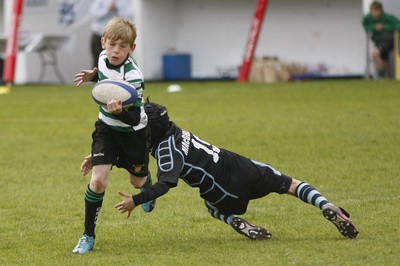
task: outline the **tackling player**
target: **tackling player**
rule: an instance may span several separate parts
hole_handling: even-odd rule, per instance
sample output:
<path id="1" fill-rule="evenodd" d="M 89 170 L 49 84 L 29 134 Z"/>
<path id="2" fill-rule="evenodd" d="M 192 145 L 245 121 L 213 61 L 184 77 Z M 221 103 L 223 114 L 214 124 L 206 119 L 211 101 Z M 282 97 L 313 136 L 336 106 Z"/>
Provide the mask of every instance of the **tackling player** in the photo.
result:
<path id="1" fill-rule="evenodd" d="M 269 239 L 272 235 L 267 229 L 250 223 L 241 217 L 237 216 L 246 212 L 249 201 L 255 199 L 263 197 L 273 192 L 281 194 L 287 194 L 297 197 L 303 201 L 313 205 L 322 210 L 323 216 L 335 225 L 341 234 L 347 238 L 355 238 L 358 232 L 354 224 L 350 221 L 348 213 L 341 208 L 335 206 L 331 203 L 312 186 L 283 174 L 265 163 L 255 161 L 232 152 L 210 144 L 189 132 L 181 129 L 176 124 L 169 120 L 167 109 L 159 104 L 147 102 L 145 108 L 149 121 L 151 132 L 151 142 L 152 146 L 151 153 L 157 160 L 158 172 L 158 182 L 144 191 L 133 196 L 119 191 L 124 200 L 114 206 L 123 213 L 128 212 L 128 218 L 133 209 L 144 202 L 158 198 L 168 192 L 170 188 L 176 187 L 180 178 L 190 186 L 199 189 L 200 195 L 204 200 L 210 214 L 214 217 L 226 223 L 239 233 L 253 240 L 260 239 Z M 81 170 L 84 175 L 90 171 L 90 164 L 84 163 Z"/>

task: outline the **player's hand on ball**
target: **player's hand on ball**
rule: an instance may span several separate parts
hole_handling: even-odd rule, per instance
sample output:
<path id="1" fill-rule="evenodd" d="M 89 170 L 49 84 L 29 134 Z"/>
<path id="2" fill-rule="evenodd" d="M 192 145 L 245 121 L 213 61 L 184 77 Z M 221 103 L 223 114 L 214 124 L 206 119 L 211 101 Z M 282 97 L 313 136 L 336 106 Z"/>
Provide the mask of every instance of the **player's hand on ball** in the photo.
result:
<path id="1" fill-rule="evenodd" d="M 80 86 L 83 82 L 86 82 L 92 80 L 97 73 L 98 69 L 95 67 L 91 70 L 81 70 L 81 72 L 75 75 L 74 83 L 75 82 L 77 83 L 76 86 L 76 87 Z"/>
<path id="2" fill-rule="evenodd" d="M 91 163 L 91 154 L 87 155 L 84 159 L 84 160 L 81 165 L 80 170 L 83 176 L 85 176 L 90 172 L 92 168 Z"/>
<path id="3" fill-rule="evenodd" d="M 114 207 L 122 213 L 128 212 L 128 214 L 127 218 L 129 218 L 134 208 L 136 207 L 133 201 L 132 196 L 128 194 L 123 192 L 119 192 L 119 196 L 120 195 L 125 198 L 124 199 L 123 201 L 115 205 Z"/>
<path id="4" fill-rule="evenodd" d="M 119 100 L 119 101 L 112 99 L 114 100 L 109 100 L 107 103 L 107 110 L 112 113 L 115 114 L 120 114 L 122 111 L 122 101 Z"/>

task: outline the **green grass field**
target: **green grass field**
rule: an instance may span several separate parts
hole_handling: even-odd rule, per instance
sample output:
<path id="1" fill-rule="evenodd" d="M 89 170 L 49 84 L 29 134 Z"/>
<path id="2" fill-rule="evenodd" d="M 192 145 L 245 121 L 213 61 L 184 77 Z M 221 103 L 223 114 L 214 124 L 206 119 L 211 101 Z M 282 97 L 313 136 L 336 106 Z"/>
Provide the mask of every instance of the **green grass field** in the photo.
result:
<path id="1" fill-rule="evenodd" d="M 329 200 L 349 211 L 360 232 L 356 240 L 348 240 L 342 237 L 333 225 L 326 221 L 318 209 L 293 197 L 275 194 L 252 202 L 244 218 L 269 229 L 273 235 L 272 240 L 253 242 L 236 233 L 228 226 L 210 216 L 197 192 L 183 183 L 158 200 L 156 208 L 152 213 L 145 213 L 138 207 L 129 220 L 112 207 L 120 200 L 117 191 L 137 193 L 130 185 L 126 173 L 118 168 L 112 171 L 97 229 L 96 247 L 89 255 L 75 255 L 71 252 L 83 231 L 84 192 L 89 179 L 80 175 L 79 166 L 84 156 L 90 152 L 91 135 L 98 108 L 91 99 L 89 86 L 78 88 L 71 86 L 15 86 L 9 94 L 0 96 L 0 265 L 300 265 L 399 265 L 400 261 L 400 197 L 398 192 L 400 185 L 400 83 L 392 81 L 316 81 L 269 84 L 239 84 L 232 82 L 197 82 L 181 83 L 184 91 L 177 93 L 166 93 L 167 83 L 148 83 L 145 92 L 152 100 L 168 106 L 171 117 L 177 124 L 211 143 L 257 160 L 268 163 L 284 173 L 312 184 Z M 151 168 L 155 173 L 155 165 L 152 159 Z"/>

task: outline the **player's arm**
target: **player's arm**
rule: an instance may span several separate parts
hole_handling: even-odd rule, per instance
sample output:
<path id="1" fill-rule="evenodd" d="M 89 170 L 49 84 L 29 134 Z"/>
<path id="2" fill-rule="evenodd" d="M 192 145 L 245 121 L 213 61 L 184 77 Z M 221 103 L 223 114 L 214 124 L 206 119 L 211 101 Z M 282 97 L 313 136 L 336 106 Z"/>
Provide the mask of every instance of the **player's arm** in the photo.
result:
<path id="1" fill-rule="evenodd" d="M 136 89 L 138 96 L 134 103 L 131 107 L 124 109 L 117 113 L 113 112 L 114 116 L 115 114 L 119 120 L 127 124 L 132 126 L 136 126 L 139 125 L 142 119 L 142 108 L 141 110 L 142 102 L 142 95 L 144 86 L 144 82 L 134 82 L 132 83 L 131 83 Z"/>
<path id="2" fill-rule="evenodd" d="M 127 124 L 132 126 L 136 126 L 140 123 L 141 119 L 141 108 L 135 107 L 131 107 L 128 109 L 122 109 L 120 113 L 116 114 L 117 113 L 112 113 L 117 116 L 118 119 Z"/>
<path id="3" fill-rule="evenodd" d="M 138 194 L 131 196 L 127 197 L 125 193 L 119 194 L 124 197 L 124 200 L 113 207 L 119 210 L 123 213 L 128 211 L 128 218 L 132 210 L 137 206 L 144 203 L 162 196 L 168 192 L 172 188 L 177 186 L 179 178 L 181 175 L 180 171 L 183 168 L 184 160 L 179 151 L 172 149 L 165 149 L 170 146 L 165 141 L 162 145 L 161 143 L 157 149 L 158 150 L 162 149 L 161 155 L 163 158 L 168 157 L 171 161 L 173 168 L 167 171 L 164 170 L 158 166 L 158 174 L 157 172 L 158 181 L 153 185 L 147 188 L 142 192 Z M 163 164 L 167 163 L 164 159 Z M 157 161 L 159 159 L 156 157 Z"/>
<path id="4" fill-rule="evenodd" d="M 153 200 L 167 193 L 172 186 L 167 183 L 161 182 L 157 182 L 152 186 L 148 188 L 144 191 L 138 194 L 132 196 L 128 194 L 123 192 L 119 192 L 119 195 L 125 199 L 123 201 L 113 206 L 122 213 L 128 212 L 127 218 L 129 218 L 134 208 L 139 205 L 148 201 Z"/>
<path id="5" fill-rule="evenodd" d="M 85 176 L 90 172 L 92 168 L 91 163 L 91 154 L 87 155 L 84 159 L 84 160 L 81 165 L 80 170 L 83 175 L 84 176 Z"/>
<path id="6" fill-rule="evenodd" d="M 398 21 L 396 17 L 389 15 L 387 15 L 387 19 L 386 20 L 383 24 L 383 29 L 385 29 L 387 31 L 393 31 L 397 29 L 397 25 Z"/>
<path id="7" fill-rule="evenodd" d="M 123 108 L 122 103 L 123 102 L 119 101 L 112 99 L 114 100 L 109 100 L 107 103 L 107 110 L 113 114 L 121 121 L 129 125 L 134 126 L 138 125 L 140 123 L 141 117 L 141 108 L 131 107 L 128 109 Z"/>
<path id="8" fill-rule="evenodd" d="M 365 31 L 368 32 L 373 32 L 375 28 L 375 23 L 372 19 L 371 15 L 368 15 L 364 17 L 362 23 L 363 26 Z"/>
<path id="9" fill-rule="evenodd" d="M 170 183 L 159 181 L 152 186 L 140 193 L 132 196 L 132 198 L 136 206 L 155 199 L 160 197 L 165 194 L 169 191 L 171 187 L 175 187 L 173 186 L 175 185 Z"/>
<path id="10" fill-rule="evenodd" d="M 77 87 L 81 85 L 84 82 L 92 81 L 96 81 L 97 74 L 98 70 L 97 67 L 95 67 L 91 70 L 82 70 L 78 73 L 75 75 L 74 82 L 78 83 L 76 85 Z"/>

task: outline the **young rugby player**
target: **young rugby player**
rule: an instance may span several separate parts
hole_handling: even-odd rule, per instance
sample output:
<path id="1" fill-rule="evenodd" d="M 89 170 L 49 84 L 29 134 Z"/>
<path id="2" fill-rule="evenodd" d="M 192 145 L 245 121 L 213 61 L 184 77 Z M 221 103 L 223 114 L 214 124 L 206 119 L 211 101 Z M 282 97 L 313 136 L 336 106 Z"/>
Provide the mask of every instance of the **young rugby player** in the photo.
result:
<path id="1" fill-rule="evenodd" d="M 135 188 L 139 188 L 143 191 L 152 184 L 148 168 L 149 156 L 147 136 L 147 116 L 144 110 L 143 101 L 144 79 L 139 67 L 131 57 L 131 53 L 135 50 L 136 28 L 129 20 L 116 17 L 109 21 L 105 28 L 101 43 L 104 50 L 100 53 L 98 64 L 99 68 L 95 68 L 91 70 L 83 70 L 74 77 L 78 87 L 84 82 L 94 80 L 115 79 L 127 81 L 135 87 L 139 96 L 134 105 L 126 109 L 122 108 L 121 101 L 112 100 L 108 102 L 107 108 L 99 107 L 99 113 L 92 136 L 92 152 L 88 157 L 93 168 L 91 179 L 84 196 L 85 204 L 85 229 L 83 234 L 72 253 L 81 254 L 87 253 L 94 248 L 95 238 L 95 227 L 102 204 L 110 172 L 113 165 L 117 167 L 126 169 L 129 173 L 130 182 Z M 151 200 L 142 205 L 143 210 L 150 212 L 154 208 L 155 200 Z"/>

